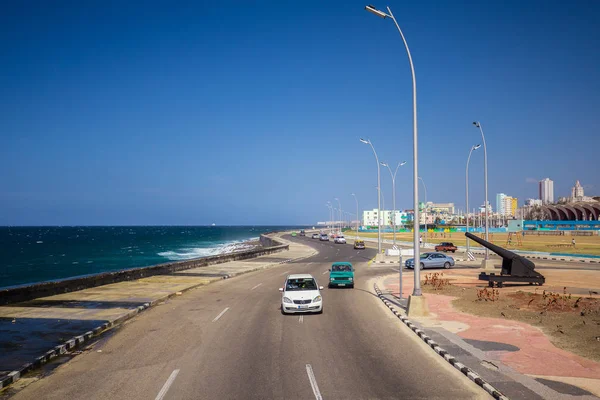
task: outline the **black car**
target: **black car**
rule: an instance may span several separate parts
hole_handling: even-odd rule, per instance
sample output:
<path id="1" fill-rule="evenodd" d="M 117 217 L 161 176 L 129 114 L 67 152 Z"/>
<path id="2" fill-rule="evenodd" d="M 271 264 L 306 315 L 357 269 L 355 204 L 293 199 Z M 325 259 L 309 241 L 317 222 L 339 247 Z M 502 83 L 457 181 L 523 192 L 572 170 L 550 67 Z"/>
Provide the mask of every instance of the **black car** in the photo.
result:
<path id="1" fill-rule="evenodd" d="M 305 236 L 305 230 L 301 230 L 299 235 L 301 236 Z"/>

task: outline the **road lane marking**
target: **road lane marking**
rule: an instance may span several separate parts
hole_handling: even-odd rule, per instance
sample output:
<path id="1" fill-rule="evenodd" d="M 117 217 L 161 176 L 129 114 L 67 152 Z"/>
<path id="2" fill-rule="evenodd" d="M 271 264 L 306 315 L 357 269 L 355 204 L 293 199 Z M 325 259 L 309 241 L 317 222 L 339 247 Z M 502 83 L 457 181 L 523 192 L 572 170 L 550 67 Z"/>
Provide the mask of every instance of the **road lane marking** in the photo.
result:
<path id="1" fill-rule="evenodd" d="M 313 371 L 312 367 L 310 364 L 306 364 L 306 369 L 309 380 L 316 400 L 321 400 L 323 399 L 320 393 Z"/>
<path id="2" fill-rule="evenodd" d="M 214 318 L 212 322 L 216 322 L 218 320 L 229 310 L 229 307 L 228 307 L 224 309 L 218 316 Z"/>
<path id="3" fill-rule="evenodd" d="M 303 315 L 300 315 L 299 318 L 299 323 L 303 323 Z"/>
<path id="4" fill-rule="evenodd" d="M 329 258 L 330 257 L 326 257 L 324 258 L 325 260 Z"/>
<path id="5" fill-rule="evenodd" d="M 166 394 L 170 387 L 174 381 L 180 370 L 176 368 L 171 374 L 156 397 L 155 400 L 162 400 Z"/>
<path id="6" fill-rule="evenodd" d="M 261 283 L 258 284 L 252 288 L 250 289 L 253 290 L 257 288 L 263 284 Z"/>
<path id="7" fill-rule="evenodd" d="M 306 265 L 308 266 L 313 264 L 313 262 L 310 262 Z"/>
<path id="8" fill-rule="evenodd" d="M 399 270 L 398 269 L 390 268 L 389 269 L 395 272 L 399 272 Z"/>
<path id="9" fill-rule="evenodd" d="M 323 272 L 323 275 L 329 272 L 328 270 L 327 270 Z"/>
<path id="10" fill-rule="evenodd" d="M 287 274 L 291 271 L 287 270 L 289 271 L 286 271 L 280 274 L 280 276 L 282 276 Z"/>

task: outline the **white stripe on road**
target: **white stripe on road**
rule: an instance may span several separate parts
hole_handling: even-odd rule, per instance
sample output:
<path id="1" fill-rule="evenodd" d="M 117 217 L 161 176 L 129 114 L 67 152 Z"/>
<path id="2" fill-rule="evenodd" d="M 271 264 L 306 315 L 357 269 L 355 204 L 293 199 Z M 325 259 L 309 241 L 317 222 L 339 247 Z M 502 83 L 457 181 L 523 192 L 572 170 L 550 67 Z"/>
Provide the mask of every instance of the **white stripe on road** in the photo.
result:
<path id="1" fill-rule="evenodd" d="M 395 272 L 399 272 L 399 270 L 398 269 L 390 268 L 391 270 Z"/>
<path id="2" fill-rule="evenodd" d="M 324 257 L 325 260 L 329 258 L 328 257 Z"/>
<path id="3" fill-rule="evenodd" d="M 252 288 L 250 289 L 253 290 L 257 288 L 263 284 L 261 283 L 258 284 Z"/>
<path id="4" fill-rule="evenodd" d="M 313 264 L 313 262 L 310 262 L 306 265 L 308 266 Z"/>
<path id="5" fill-rule="evenodd" d="M 162 400 L 166 394 L 170 387 L 174 381 L 180 370 L 176 368 L 171 374 L 166 382 L 156 397 L 155 400 Z"/>
<path id="6" fill-rule="evenodd" d="M 303 323 L 303 315 L 300 315 L 299 318 L 299 323 Z"/>
<path id="7" fill-rule="evenodd" d="M 311 386 L 316 400 L 321 400 L 323 399 L 320 393 L 313 371 L 312 367 L 310 364 L 306 364 L 306 369 Z"/>
<path id="8" fill-rule="evenodd" d="M 323 275 L 329 272 L 328 270 L 327 270 L 323 272 Z"/>
<path id="9" fill-rule="evenodd" d="M 216 322 L 218 320 L 229 310 L 229 307 L 228 307 L 224 309 L 218 316 L 214 318 L 212 322 Z"/>
<path id="10" fill-rule="evenodd" d="M 290 272 L 289 270 L 287 271 L 286 271 L 280 274 L 280 276 L 282 276 Z"/>

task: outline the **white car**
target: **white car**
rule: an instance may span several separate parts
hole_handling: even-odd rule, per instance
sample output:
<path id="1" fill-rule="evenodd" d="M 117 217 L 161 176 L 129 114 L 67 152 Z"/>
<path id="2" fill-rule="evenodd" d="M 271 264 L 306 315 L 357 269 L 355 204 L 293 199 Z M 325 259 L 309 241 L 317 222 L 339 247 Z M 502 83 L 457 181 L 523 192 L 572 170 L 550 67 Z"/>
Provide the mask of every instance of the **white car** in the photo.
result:
<path id="1" fill-rule="evenodd" d="M 345 238 L 343 237 L 345 236 L 337 236 L 334 241 L 334 243 L 339 244 L 345 244 L 347 243 Z"/>
<path id="2" fill-rule="evenodd" d="M 319 290 L 323 290 L 323 286 L 317 286 L 317 282 L 313 276 L 309 274 L 293 274 L 287 276 L 284 286 L 278 290 L 282 292 L 281 307 L 282 314 L 295 313 L 304 313 L 306 312 L 323 313 L 323 301 Z"/>

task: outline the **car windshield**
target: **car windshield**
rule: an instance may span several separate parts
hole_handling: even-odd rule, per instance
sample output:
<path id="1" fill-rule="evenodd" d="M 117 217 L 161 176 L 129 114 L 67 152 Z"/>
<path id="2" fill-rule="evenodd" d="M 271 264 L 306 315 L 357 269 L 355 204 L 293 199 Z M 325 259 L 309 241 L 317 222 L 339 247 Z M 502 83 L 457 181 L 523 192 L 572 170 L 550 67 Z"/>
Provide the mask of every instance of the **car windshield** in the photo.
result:
<path id="1" fill-rule="evenodd" d="M 332 267 L 332 271 L 336 272 L 351 271 L 352 271 L 352 267 L 349 265 L 333 265 Z"/>
<path id="2" fill-rule="evenodd" d="M 302 278 L 298 279 L 288 279 L 286 286 L 286 291 L 292 291 L 313 290 L 317 290 L 317 286 L 315 280 L 312 278 Z"/>
<path id="3" fill-rule="evenodd" d="M 421 259 L 426 258 L 430 256 L 430 253 L 424 253 L 420 255 L 420 257 Z"/>

